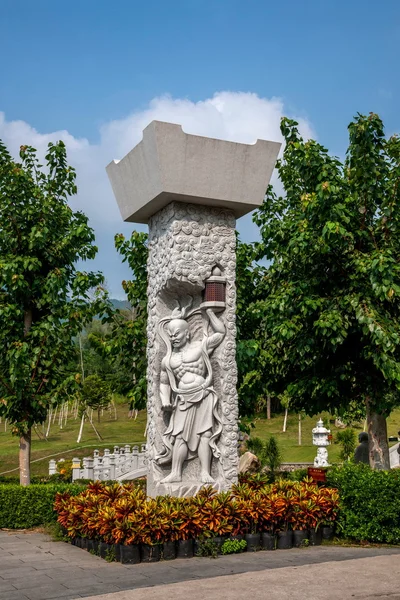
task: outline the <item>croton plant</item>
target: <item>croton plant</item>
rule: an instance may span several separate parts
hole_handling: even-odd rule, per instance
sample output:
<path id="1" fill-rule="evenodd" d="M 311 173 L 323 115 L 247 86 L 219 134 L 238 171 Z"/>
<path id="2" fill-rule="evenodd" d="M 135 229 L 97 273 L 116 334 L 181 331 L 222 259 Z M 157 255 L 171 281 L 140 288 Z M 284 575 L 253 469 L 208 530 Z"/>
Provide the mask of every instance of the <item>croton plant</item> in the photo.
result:
<path id="1" fill-rule="evenodd" d="M 153 545 L 169 541 L 184 540 L 200 537 L 211 537 L 251 533 L 284 531 L 289 529 L 304 530 L 334 523 L 339 512 L 339 496 L 336 489 L 319 487 L 310 480 L 299 482 L 280 480 L 270 485 L 256 476 L 236 485 L 228 492 L 215 492 L 211 486 L 203 488 L 196 496 L 189 498 L 156 497 L 147 499 L 144 490 L 132 484 L 107 484 L 98 482 L 92 483 L 80 494 L 72 497 L 69 493 L 57 494 L 55 505 L 59 522 L 71 538 L 82 537 L 101 540 L 110 543 L 129 545 L 142 543 Z"/>

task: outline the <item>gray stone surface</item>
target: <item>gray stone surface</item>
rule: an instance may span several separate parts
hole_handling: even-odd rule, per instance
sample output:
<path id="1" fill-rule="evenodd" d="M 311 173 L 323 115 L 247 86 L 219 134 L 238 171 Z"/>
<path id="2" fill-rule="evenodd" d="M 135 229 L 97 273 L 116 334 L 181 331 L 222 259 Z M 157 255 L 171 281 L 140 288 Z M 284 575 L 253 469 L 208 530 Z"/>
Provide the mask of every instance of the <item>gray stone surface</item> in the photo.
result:
<path id="1" fill-rule="evenodd" d="M 261 204 L 275 164 L 281 144 L 258 139 L 255 145 L 242 144 L 187 134 L 183 132 L 181 125 L 156 121 L 152 121 L 143 132 L 143 140 L 121 160 L 111 162 L 107 167 L 107 172 L 124 221 L 147 223 L 150 217 L 173 200 L 232 209 L 238 218 L 249 212 Z"/>
<path id="2" fill-rule="evenodd" d="M 151 564 L 127 565 L 109 563 L 78 548 L 62 542 L 52 542 L 43 534 L 0 532 L 0 600 L 37 600 L 89 598 L 100 596 L 100 600 L 120 600 L 142 598 L 187 598 L 204 600 L 204 595 L 197 595 L 201 589 L 210 590 L 211 598 L 232 598 L 241 597 L 251 589 L 253 600 L 264 598 L 267 585 L 269 598 L 279 599 L 289 597 L 281 594 L 293 593 L 296 581 L 305 583 L 296 592 L 297 600 L 319 598 L 351 598 L 338 593 L 339 583 L 342 594 L 347 590 L 347 576 L 351 591 L 355 585 L 360 585 L 360 597 L 375 598 L 370 580 L 372 576 L 376 578 L 376 588 L 384 580 L 381 593 L 396 593 L 398 585 L 398 562 L 400 558 L 400 548 L 359 548 L 326 546 L 282 551 L 252 553 L 221 557 L 215 560 L 204 558 L 185 559 Z M 139 589 L 136 595 L 132 592 L 120 595 L 123 591 Z M 337 591 L 337 595 L 325 595 L 332 588 Z M 361 591 L 368 588 L 371 593 L 366 596 Z M 177 595 L 172 594 L 172 589 L 177 589 Z"/>
<path id="3" fill-rule="evenodd" d="M 210 472 L 216 489 L 221 490 L 230 488 L 237 478 L 237 426 L 238 412 L 236 386 L 237 372 L 235 357 L 236 318 L 235 314 L 236 300 L 235 278 L 236 258 L 235 218 L 231 210 L 174 202 L 152 217 L 149 224 L 148 293 L 148 343 L 147 460 L 148 464 L 147 493 L 152 496 L 159 495 L 187 496 L 194 495 L 204 483 L 208 483 Z M 217 268 L 225 282 L 225 302 L 208 312 L 204 307 L 202 294 L 207 281 L 214 278 Z M 186 332 L 185 347 L 174 347 L 169 327 L 178 317 Z M 173 466 L 176 449 L 180 450 L 183 444 L 186 455 L 181 481 L 173 474 L 178 470 Z M 210 467 L 206 468 L 200 457 L 203 438 L 211 435 L 209 442 L 212 453 Z M 172 444 L 172 456 L 169 462 L 161 458 Z M 205 470 L 209 476 L 202 476 Z"/>

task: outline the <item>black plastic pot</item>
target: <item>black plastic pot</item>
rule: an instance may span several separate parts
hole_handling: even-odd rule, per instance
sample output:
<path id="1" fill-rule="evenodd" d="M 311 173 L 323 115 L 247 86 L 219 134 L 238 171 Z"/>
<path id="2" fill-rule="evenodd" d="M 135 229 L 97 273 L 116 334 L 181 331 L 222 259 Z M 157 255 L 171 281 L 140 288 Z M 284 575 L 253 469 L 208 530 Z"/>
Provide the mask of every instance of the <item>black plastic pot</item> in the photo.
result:
<path id="1" fill-rule="evenodd" d="M 90 541 L 86 538 L 81 538 L 81 548 L 87 550 L 88 546 L 88 541 Z"/>
<path id="2" fill-rule="evenodd" d="M 328 540 L 332 539 L 334 535 L 334 527 L 332 526 L 323 526 L 322 529 L 322 538 Z"/>
<path id="3" fill-rule="evenodd" d="M 261 538 L 260 533 L 256 533 L 258 534 L 246 534 L 245 533 L 244 538 L 247 543 L 247 551 L 249 552 L 253 552 L 261 550 Z"/>
<path id="4" fill-rule="evenodd" d="M 276 549 L 276 535 L 268 532 L 263 532 L 261 535 L 261 544 L 262 550 L 266 550 L 270 551 Z"/>
<path id="5" fill-rule="evenodd" d="M 87 542 L 87 552 L 94 551 L 94 540 L 90 539 L 88 539 Z"/>
<path id="6" fill-rule="evenodd" d="M 92 547 L 95 553 L 97 554 L 99 551 L 99 544 L 100 544 L 99 540 L 95 539 L 93 540 L 92 541 Z"/>
<path id="7" fill-rule="evenodd" d="M 115 557 L 116 561 L 120 562 L 121 556 L 121 544 L 114 544 L 113 546 L 115 554 Z"/>
<path id="8" fill-rule="evenodd" d="M 309 530 L 309 537 L 310 545 L 314 546 L 321 545 L 322 541 L 322 528 L 319 528 L 316 530 L 313 528 Z"/>
<path id="9" fill-rule="evenodd" d="M 139 546 L 137 545 L 120 545 L 120 562 L 123 564 L 138 564 L 141 560 Z"/>
<path id="10" fill-rule="evenodd" d="M 101 558 L 106 558 L 107 553 L 108 553 L 112 546 L 109 544 L 104 542 L 100 542 L 98 551 Z"/>
<path id="11" fill-rule="evenodd" d="M 293 546 L 295 547 L 299 547 L 304 546 L 305 539 L 306 540 L 308 540 L 309 536 L 308 530 L 293 530 Z"/>
<path id="12" fill-rule="evenodd" d="M 177 544 L 177 558 L 192 558 L 194 554 L 194 548 L 193 539 L 188 539 L 190 540 L 179 540 Z"/>
<path id="13" fill-rule="evenodd" d="M 164 560 L 172 560 L 176 558 L 177 550 L 175 541 L 166 541 L 168 542 L 164 542 L 163 547 L 163 556 L 162 554 Z"/>
<path id="14" fill-rule="evenodd" d="M 142 544 L 141 547 L 141 556 L 142 562 L 153 563 L 151 562 L 156 562 L 160 560 L 160 545 L 156 545 Z"/>
<path id="15" fill-rule="evenodd" d="M 293 547 L 293 532 L 289 530 L 290 531 L 279 531 L 278 533 L 277 544 L 277 548 L 280 549 L 289 549 Z"/>

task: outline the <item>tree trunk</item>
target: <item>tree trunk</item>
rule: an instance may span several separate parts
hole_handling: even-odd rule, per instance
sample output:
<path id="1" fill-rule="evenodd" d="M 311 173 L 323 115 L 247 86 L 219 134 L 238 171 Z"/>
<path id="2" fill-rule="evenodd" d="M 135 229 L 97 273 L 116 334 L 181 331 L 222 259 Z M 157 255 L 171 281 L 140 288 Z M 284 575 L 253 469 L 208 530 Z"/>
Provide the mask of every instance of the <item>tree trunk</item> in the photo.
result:
<path id="1" fill-rule="evenodd" d="M 368 431 L 369 437 L 369 456 L 370 468 L 378 470 L 390 470 L 389 450 L 387 435 L 387 426 L 386 417 L 373 411 L 368 398 L 366 402 Z"/>
<path id="2" fill-rule="evenodd" d="M 82 382 L 84 382 L 85 378 L 84 366 L 83 359 L 83 353 L 82 346 L 81 335 L 80 333 L 78 337 L 79 339 L 80 357 L 81 366 L 82 378 Z"/>
<path id="3" fill-rule="evenodd" d="M 100 440 L 98 441 L 103 441 L 103 439 L 101 435 L 96 428 L 93 422 L 94 421 L 90 421 L 90 423 L 95 432 L 97 437 Z"/>
<path id="4" fill-rule="evenodd" d="M 27 432 L 20 435 L 19 452 L 19 463 L 20 481 L 20 485 L 25 486 L 30 485 L 30 470 L 31 448 L 31 428 L 29 428 Z M 24 311 L 24 338 L 28 335 L 32 327 L 33 317 L 32 309 L 29 308 Z"/>
<path id="5" fill-rule="evenodd" d="M 52 420 L 52 409 L 50 409 L 48 415 L 48 423 L 45 436 L 46 438 L 47 439 L 49 435 L 50 431 L 51 424 Z"/>
<path id="6" fill-rule="evenodd" d="M 85 418 L 85 414 L 83 414 L 81 420 L 81 422 L 78 436 L 77 441 L 77 443 L 80 443 L 81 441 L 83 430 L 84 422 Z"/>
<path id="7" fill-rule="evenodd" d="M 301 446 L 302 442 L 302 416 L 300 412 L 298 415 L 298 445 Z"/>
<path id="8" fill-rule="evenodd" d="M 267 397 L 267 419 L 270 420 L 271 418 L 271 397 L 269 394 Z"/>
<path id="9" fill-rule="evenodd" d="M 30 485 L 30 468 L 31 446 L 31 429 L 29 429 L 27 433 L 20 435 L 19 452 L 19 463 L 20 481 L 20 485 L 26 486 Z"/>
<path id="10" fill-rule="evenodd" d="M 282 432 L 286 432 L 287 428 L 288 410 L 288 408 L 285 408 L 284 419 L 283 425 L 283 429 Z"/>

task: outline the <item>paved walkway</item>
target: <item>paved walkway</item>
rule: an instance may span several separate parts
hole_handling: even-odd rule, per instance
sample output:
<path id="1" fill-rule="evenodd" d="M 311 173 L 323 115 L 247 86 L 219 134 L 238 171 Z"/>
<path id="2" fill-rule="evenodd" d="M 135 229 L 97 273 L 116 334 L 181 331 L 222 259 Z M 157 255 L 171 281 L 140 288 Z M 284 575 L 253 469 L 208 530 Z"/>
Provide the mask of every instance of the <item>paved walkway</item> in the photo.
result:
<path id="1" fill-rule="evenodd" d="M 284 600 L 290 597 L 311 600 L 359 598 L 400 600 L 400 548 L 348 548 L 327 546 L 221 557 L 217 559 L 199 558 L 130 566 L 107 562 L 80 549 L 61 542 L 54 542 L 41 533 L 15 533 L 0 531 L 0 600 L 26 600 L 75 599 L 85 597 L 89 600 L 101 595 L 101 600 L 188 600 L 204 600 L 205 594 L 216 600 L 251 596 L 251 600 Z"/>

